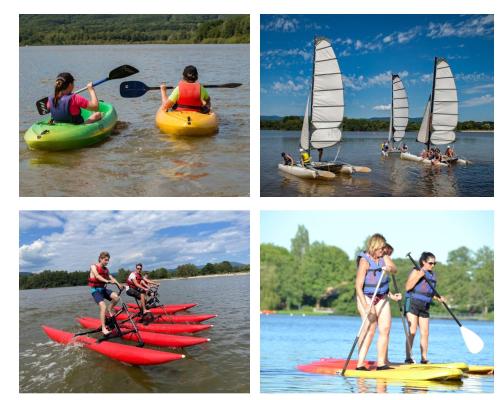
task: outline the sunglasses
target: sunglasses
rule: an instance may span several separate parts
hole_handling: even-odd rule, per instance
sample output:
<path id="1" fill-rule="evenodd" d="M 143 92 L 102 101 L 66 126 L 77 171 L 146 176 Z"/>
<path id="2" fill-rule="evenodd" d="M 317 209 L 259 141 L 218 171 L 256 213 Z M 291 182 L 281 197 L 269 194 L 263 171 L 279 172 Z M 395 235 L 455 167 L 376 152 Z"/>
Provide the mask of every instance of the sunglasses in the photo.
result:
<path id="1" fill-rule="evenodd" d="M 433 266 L 437 265 L 437 262 L 428 262 L 426 263 Z"/>

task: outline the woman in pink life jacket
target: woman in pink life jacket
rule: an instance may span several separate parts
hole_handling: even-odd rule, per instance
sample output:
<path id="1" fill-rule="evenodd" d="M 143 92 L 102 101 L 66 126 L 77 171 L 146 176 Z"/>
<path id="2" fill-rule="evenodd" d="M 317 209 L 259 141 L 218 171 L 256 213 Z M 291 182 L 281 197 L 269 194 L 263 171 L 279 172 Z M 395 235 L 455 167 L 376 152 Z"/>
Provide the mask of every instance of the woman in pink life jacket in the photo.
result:
<path id="1" fill-rule="evenodd" d="M 207 91 L 198 81 L 198 72 L 195 66 L 190 65 L 185 67 L 183 74 L 183 79 L 179 82 L 177 87 L 171 92 L 170 96 L 167 96 L 166 84 L 164 82 L 160 85 L 162 100 L 162 109 L 166 112 L 171 109 L 177 111 L 192 111 L 206 114 L 210 112 L 211 105 L 210 102 L 210 97 Z"/>
<path id="2" fill-rule="evenodd" d="M 76 125 L 81 124 L 89 124 L 102 119 L 102 113 L 98 112 L 99 106 L 99 101 L 96 95 L 95 91 L 91 82 L 86 85 L 91 99 L 89 100 L 77 94 L 73 94 L 74 86 L 74 78 L 69 72 L 64 72 L 57 75 L 54 91 L 54 95 L 49 96 L 47 106 L 51 113 L 52 120 L 56 122 L 71 123 Z M 96 111 L 85 121 L 81 114 L 81 109 Z"/>

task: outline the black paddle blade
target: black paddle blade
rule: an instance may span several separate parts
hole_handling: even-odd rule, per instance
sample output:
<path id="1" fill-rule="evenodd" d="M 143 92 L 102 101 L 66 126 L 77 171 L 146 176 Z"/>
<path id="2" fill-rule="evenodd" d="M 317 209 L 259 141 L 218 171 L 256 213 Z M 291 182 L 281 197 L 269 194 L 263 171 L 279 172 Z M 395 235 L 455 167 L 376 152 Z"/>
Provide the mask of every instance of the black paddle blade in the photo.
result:
<path id="1" fill-rule="evenodd" d="M 139 72 L 135 67 L 128 65 L 123 65 L 121 66 L 116 68 L 112 70 L 109 74 L 108 78 L 109 80 L 116 79 L 121 79 L 135 74 Z"/>
<path id="2" fill-rule="evenodd" d="M 127 81 L 120 84 L 120 96 L 127 98 L 133 98 L 140 97 L 146 93 L 150 88 L 142 82 L 138 81 Z"/>
<path id="3" fill-rule="evenodd" d="M 35 104 L 39 114 L 41 115 L 45 115 L 49 113 L 51 111 L 47 108 L 48 98 L 48 97 L 47 97 L 37 101 Z"/>
<path id="4" fill-rule="evenodd" d="M 238 87 L 242 85 L 241 83 L 228 83 L 226 84 L 217 84 L 209 85 L 211 84 L 203 85 L 206 88 L 234 88 Z"/>

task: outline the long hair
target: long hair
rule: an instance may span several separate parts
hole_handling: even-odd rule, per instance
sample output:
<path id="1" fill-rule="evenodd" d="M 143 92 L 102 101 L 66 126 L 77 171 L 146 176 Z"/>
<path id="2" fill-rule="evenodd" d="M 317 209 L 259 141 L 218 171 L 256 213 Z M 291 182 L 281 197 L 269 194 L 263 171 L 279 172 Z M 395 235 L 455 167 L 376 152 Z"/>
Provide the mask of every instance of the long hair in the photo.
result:
<path id="1" fill-rule="evenodd" d="M 57 106 L 59 98 L 61 97 L 60 93 L 61 93 L 68 88 L 68 86 L 74 82 L 74 78 L 71 74 L 67 72 L 62 72 L 64 73 L 61 73 L 57 76 L 55 85 L 54 90 L 54 106 Z"/>

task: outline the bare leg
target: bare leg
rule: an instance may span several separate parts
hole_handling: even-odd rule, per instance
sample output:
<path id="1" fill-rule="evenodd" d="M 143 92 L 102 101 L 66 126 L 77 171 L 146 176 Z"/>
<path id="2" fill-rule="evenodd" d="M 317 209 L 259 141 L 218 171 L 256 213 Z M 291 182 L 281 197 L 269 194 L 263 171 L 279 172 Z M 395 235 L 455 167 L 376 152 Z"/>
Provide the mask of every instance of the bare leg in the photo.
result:
<path id="1" fill-rule="evenodd" d="M 387 357 L 388 351 L 389 336 L 390 332 L 391 324 L 391 317 L 390 306 L 387 298 L 381 302 L 376 305 L 376 309 L 378 318 L 378 325 L 379 337 L 377 343 L 377 349 L 378 353 L 377 364 L 379 366 L 387 365 L 388 363 Z"/>
<path id="2" fill-rule="evenodd" d="M 107 335 L 111 332 L 106 328 L 105 321 L 106 309 L 106 305 L 104 301 L 100 301 L 98 305 L 99 305 L 100 315 L 101 328 L 102 332 L 105 335 Z"/>
<path id="3" fill-rule="evenodd" d="M 412 348 L 417 329 L 418 325 L 418 320 L 419 320 L 418 316 L 415 315 L 409 312 L 405 315 L 407 316 L 409 331 L 409 343 L 410 349 Z M 410 356 L 408 346 L 406 346 L 407 350 L 406 351 L 406 359 L 411 359 L 411 354 Z"/>
<path id="4" fill-rule="evenodd" d="M 419 320 L 420 338 L 421 358 L 423 361 L 427 361 L 428 348 L 429 326 L 429 318 L 424 318 L 420 317 Z"/>
<path id="5" fill-rule="evenodd" d="M 361 367 L 364 366 L 365 359 L 372 341 L 375 334 L 376 325 L 376 315 L 373 311 L 373 306 L 372 311 L 369 315 L 368 319 L 363 328 L 360 334 L 360 338 L 358 360 L 357 367 Z M 358 311 L 360 314 L 362 322 L 365 317 L 366 310 L 362 306 L 358 300 Z"/>

